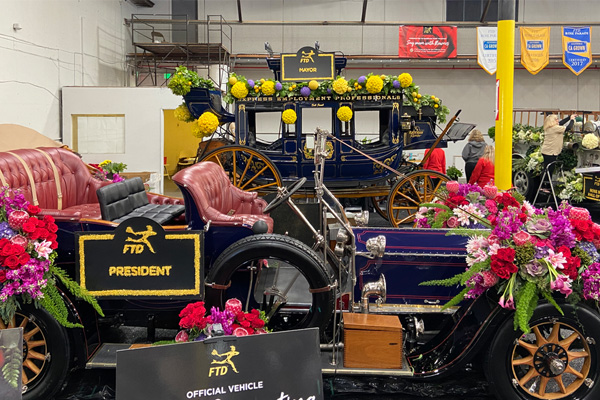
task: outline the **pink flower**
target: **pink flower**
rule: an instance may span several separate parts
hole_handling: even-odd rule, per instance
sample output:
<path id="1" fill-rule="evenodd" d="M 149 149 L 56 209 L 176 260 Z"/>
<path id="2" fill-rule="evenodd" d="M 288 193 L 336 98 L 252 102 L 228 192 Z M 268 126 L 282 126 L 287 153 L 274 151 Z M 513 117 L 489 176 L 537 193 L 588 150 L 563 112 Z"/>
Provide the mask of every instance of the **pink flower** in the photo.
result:
<path id="1" fill-rule="evenodd" d="M 233 332 L 234 335 L 238 337 L 245 336 L 249 335 L 248 331 L 245 328 L 241 327 L 237 327 Z"/>
<path id="2" fill-rule="evenodd" d="M 496 285 L 498 283 L 499 279 L 497 275 L 491 271 L 487 270 L 489 271 L 485 271 L 481 272 L 481 276 L 483 277 L 483 286 L 488 287 L 492 287 Z"/>
<path id="3" fill-rule="evenodd" d="M 459 221 L 457 217 L 455 216 L 450 216 L 446 222 L 446 223 L 449 228 L 457 228 L 459 225 Z"/>
<path id="4" fill-rule="evenodd" d="M 24 248 L 26 248 L 28 243 L 28 239 L 22 235 L 14 235 L 10 240 L 11 243 L 14 244 L 22 246 Z"/>
<path id="5" fill-rule="evenodd" d="M 53 251 L 51 247 L 52 242 L 46 241 L 42 241 L 44 242 L 39 242 L 35 243 L 34 247 L 36 252 L 38 253 L 38 256 L 47 260 L 48 260 L 49 256 Z"/>
<path id="6" fill-rule="evenodd" d="M 572 293 L 571 285 L 572 281 L 568 276 L 562 274 L 558 274 L 556 280 L 552 281 L 550 285 L 551 290 L 556 290 L 563 294 L 567 297 Z"/>
<path id="7" fill-rule="evenodd" d="M 498 212 L 497 203 L 493 200 L 489 199 L 485 201 L 485 206 L 488 210 L 490 213 L 495 214 Z"/>
<path id="8" fill-rule="evenodd" d="M 515 309 L 514 300 L 512 293 L 511 293 L 508 299 L 508 300 L 505 301 L 504 295 L 500 298 L 499 303 L 500 306 L 506 309 Z"/>
<path id="9" fill-rule="evenodd" d="M 242 304 L 240 300 L 236 298 L 228 299 L 225 305 L 225 310 L 231 311 L 232 312 L 236 315 L 242 311 Z"/>
<path id="10" fill-rule="evenodd" d="M 187 332 L 184 330 L 180 330 L 182 331 L 179 331 L 175 338 L 175 341 L 179 343 L 180 342 L 186 342 L 189 340 L 189 336 Z"/>
<path id="11" fill-rule="evenodd" d="M 554 268 L 559 269 L 563 269 L 567 261 L 563 254 L 560 252 L 556 253 L 551 249 L 549 249 L 548 252 L 547 260 Z"/>
<path id="12" fill-rule="evenodd" d="M 521 246 L 526 244 L 530 242 L 531 240 L 531 235 L 528 233 L 524 231 L 520 230 L 514 234 L 512 238 L 514 242 L 517 246 Z"/>

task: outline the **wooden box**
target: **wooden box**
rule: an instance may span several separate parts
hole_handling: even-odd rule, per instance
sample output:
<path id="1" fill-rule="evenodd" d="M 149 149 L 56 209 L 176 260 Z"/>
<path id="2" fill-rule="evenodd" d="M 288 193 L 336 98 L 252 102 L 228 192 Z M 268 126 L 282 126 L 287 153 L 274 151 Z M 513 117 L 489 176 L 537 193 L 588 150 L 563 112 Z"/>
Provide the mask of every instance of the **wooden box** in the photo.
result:
<path id="1" fill-rule="evenodd" d="M 344 367 L 353 368 L 402 369 L 402 326 L 397 316 L 353 313 L 345 313 L 343 317 L 344 325 Z"/>

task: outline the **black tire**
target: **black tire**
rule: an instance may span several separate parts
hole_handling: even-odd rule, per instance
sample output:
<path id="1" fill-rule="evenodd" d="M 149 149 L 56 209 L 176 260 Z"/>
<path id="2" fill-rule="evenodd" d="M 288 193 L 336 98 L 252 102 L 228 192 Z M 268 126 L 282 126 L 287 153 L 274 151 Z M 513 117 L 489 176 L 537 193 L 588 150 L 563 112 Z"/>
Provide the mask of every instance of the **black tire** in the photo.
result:
<path id="1" fill-rule="evenodd" d="M 255 308 L 269 312 L 273 309 L 278 310 L 269 321 L 268 328 L 275 330 L 282 330 L 319 327 L 322 333 L 332 315 L 334 294 L 333 289 L 311 293 L 307 290 L 325 288 L 333 283 L 333 273 L 312 249 L 295 239 L 285 236 L 273 234 L 265 234 L 248 237 L 233 244 L 219 256 L 208 273 L 206 282 L 210 284 L 227 285 L 231 283 L 230 287 L 224 290 L 207 287 L 206 301 L 209 306 L 223 306 L 227 299 L 235 297 L 241 300 L 246 311 Z M 264 291 L 274 286 L 283 290 L 284 295 L 291 294 L 282 307 L 269 307 L 270 298 L 264 298 Z M 294 275 L 292 290 L 284 291 L 289 282 L 280 282 Z M 258 263 L 262 260 L 267 260 L 268 269 Z M 254 296 L 247 297 L 250 291 Z"/>
<path id="2" fill-rule="evenodd" d="M 543 304 L 536 309 L 530 322 L 532 333 L 523 336 L 520 331 L 515 331 L 512 317 L 501 326 L 492 342 L 485 364 L 485 372 L 490 385 L 491 392 L 499 399 L 520 399 L 524 400 L 543 399 L 581 399 L 594 400 L 600 398 L 600 387 L 597 383 L 599 378 L 598 362 L 600 355 L 600 328 L 600 319 L 597 313 L 583 304 L 575 306 L 567 304 L 561 305 L 564 317 L 551 304 Z M 556 357 L 561 360 L 557 366 L 567 369 L 562 372 L 550 369 L 548 361 Z M 564 390 L 560 388 L 559 381 L 563 384 Z"/>
<path id="3" fill-rule="evenodd" d="M 532 202 L 534 198 L 538 188 L 540 180 L 539 176 L 534 176 L 530 173 L 523 170 L 520 170 L 513 172 L 513 185 L 518 193 L 524 196 L 525 200 Z"/>
<path id="4" fill-rule="evenodd" d="M 62 326 L 44 309 L 37 309 L 30 305 L 26 305 L 17 312 L 14 319 L 5 327 L 23 327 L 24 340 L 23 347 L 23 373 L 27 376 L 23 376 L 23 384 L 26 388 L 23 394 L 23 400 L 30 400 L 51 399 L 53 395 L 63 388 L 70 364 L 70 348 L 66 329 Z M 6 326 L 1 322 L 0 329 Z"/>

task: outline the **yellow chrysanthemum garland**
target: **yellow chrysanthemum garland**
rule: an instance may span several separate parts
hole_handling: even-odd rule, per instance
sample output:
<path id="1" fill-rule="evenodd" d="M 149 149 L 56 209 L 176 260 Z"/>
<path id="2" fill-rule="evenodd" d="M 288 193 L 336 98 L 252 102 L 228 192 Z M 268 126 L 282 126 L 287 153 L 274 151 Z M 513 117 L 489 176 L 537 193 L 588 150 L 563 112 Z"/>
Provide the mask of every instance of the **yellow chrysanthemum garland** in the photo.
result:
<path id="1" fill-rule="evenodd" d="M 343 106 L 338 109 L 338 110 L 336 114 L 338 118 L 339 119 L 344 122 L 348 121 L 352 118 L 353 114 L 352 110 L 347 106 Z"/>
<path id="2" fill-rule="evenodd" d="M 275 83 L 272 81 L 265 81 L 261 86 L 261 90 L 263 94 L 269 96 L 274 94 L 275 92 Z"/>
<path id="3" fill-rule="evenodd" d="M 248 95 L 248 89 L 245 82 L 237 81 L 231 88 L 231 94 L 238 99 L 242 99 Z"/>
<path id="4" fill-rule="evenodd" d="M 219 121 L 217 116 L 213 113 L 209 111 L 203 113 L 192 127 L 192 132 L 197 138 L 202 138 L 211 134 L 214 133 L 219 125 Z"/>
<path id="5" fill-rule="evenodd" d="M 174 115 L 177 120 L 184 122 L 191 122 L 193 121 L 193 117 L 192 117 L 186 104 L 184 103 L 183 103 L 174 110 Z"/>
<path id="6" fill-rule="evenodd" d="M 335 80 L 332 85 L 333 91 L 340 95 L 345 94 L 349 88 L 348 83 L 344 78 L 340 77 Z"/>
<path id="7" fill-rule="evenodd" d="M 297 121 L 297 116 L 296 112 L 292 109 L 288 109 L 282 112 L 282 121 L 286 124 L 293 124 Z"/>
<path id="8" fill-rule="evenodd" d="M 413 80 L 411 75 L 408 73 L 403 73 L 399 75 L 398 80 L 400 82 L 400 86 L 403 88 L 407 88 L 408 87 L 412 84 Z"/>
<path id="9" fill-rule="evenodd" d="M 380 92 L 383 88 L 384 84 L 383 80 L 380 76 L 376 75 L 372 75 L 367 79 L 366 86 L 367 91 L 372 94 L 376 94 Z"/>

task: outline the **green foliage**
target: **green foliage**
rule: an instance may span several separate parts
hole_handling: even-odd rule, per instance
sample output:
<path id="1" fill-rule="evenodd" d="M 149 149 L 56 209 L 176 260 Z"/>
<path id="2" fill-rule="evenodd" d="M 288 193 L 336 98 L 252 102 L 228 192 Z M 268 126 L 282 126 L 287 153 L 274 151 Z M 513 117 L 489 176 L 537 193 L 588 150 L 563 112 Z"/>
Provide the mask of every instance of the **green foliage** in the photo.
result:
<path id="1" fill-rule="evenodd" d="M 446 174 L 453 180 L 459 180 L 457 179 L 463 176 L 462 171 L 457 168 L 453 166 L 452 166 L 447 169 L 447 173 Z"/>
<path id="2" fill-rule="evenodd" d="M 62 325 L 68 328 L 83 328 L 82 324 L 68 322 L 69 313 L 61 294 L 53 283 L 48 282 L 48 285 L 42 290 L 44 297 L 39 300 L 39 304 L 45 309 Z"/>
<path id="3" fill-rule="evenodd" d="M 571 250 L 572 255 L 580 258 L 581 262 L 581 267 L 585 267 L 586 268 L 590 265 L 591 265 L 593 260 L 592 259 L 588 253 L 582 249 L 577 245 L 574 249 Z"/>
<path id="4" fill-rule="evenodd" d="M 448 211 L 452 211 L 451 208 L 443 204 L 437 203 L 424 203 L 420 205 L 420 207 L 437 208 L 444 209 L 442 210 Z"/>
<path id="5" fill-rule="evenodd" d="M 445 304 L 442 308 L 442 310 L 444 310 L 454 306 L 460 303 L 464 298 L 470 289 L 469 287 L 465 287 L 460 293 L 455 296 Z"/>
<path id="6" fill-rule="evenodd" d="M 436 216 L 435 215 L 434 221 L 431 226 L 432 228 L 437 229 L 443 228 L 444 222 L 452 215 L 453 215 L 452 211 L 445 211 L 447 210 L 439 212 Z"/>
<path id="7" fill-rule="evenodd" d="M 0 316 L 2 320 L 6 322 L 10 321 L 19 307 L 19 304 L 14 296 L 9 296 L 6 301 L 0 303 Z"/>
<path id="8" fill-rule="evenodd" d="M 475 235 L 480 236 L 487 237 L 491 234 L 491 230 L 476 229 L 460 227 L 459 228 L 455 228 L 450 230 L 447 235 L 454 235 L 470 237 Z M 488 221 L 481 221 L 479 222 L 485 223 Z"/>
<path id="9" fill-rule="evenodd" d="M 546 291 L 541 292 L 543 293 L 544 298 L 558 310 L 560 314 L 564 316 L 564 312 L 563 311 L 551 294 Z"/>
<path id="10" fill-rule="evenodd" d="M 96 311 L 99 315 L 104 316 L 103 312 L 96 300 L 87 290 L 83 288 L 69 277 L 65 271 L 58 267 L 53 264 L 50 268 L 50 272 L 55 276 L 59 278 L 67 290 L 78 298 L 83 300 L 91 305 Z"/>
<path id="11" fill-rule="evenodd" d="M 562 169 L 565 171 L 569 171 L 576 167 L 577 167 L 577 156 L 575 152 L 571 149 L 565 149 L 558 155 L 557 160 L 558 161 L 563 163 Z"/>
<path id="12" fill-rule="evenodd" d="M 536 283 L 527 281 L 522 289 L 517 292 L 519 295 L 516 302 L 516 310 L 514 318 L 515 329 L 520 328 L 523 333 L 530 333 L 529 321 L 538 303 L 539 297 Z"/>
<path id="13" fill-rule="evenodd" d="M 2 375 L 4 379 L 9 385 L 15 389 L 19 388 L 20 386 L 19 374 L 22 368 L 22 349 L 17 346 L 13 346 L 9 347 L 1 346 L 0 351 L 3 355 L 4 359 L 4 364 L 2 367 Z"/>
<path id="14" fill-rule="evenodd" d="M 492 141 L 495 141 L 495 126 L 493 126 L 488 129 L 488 135 Z"/>
<path id="15" fill-rule="evenodd" d="M 483 270 L 490 267 L 490 259 L 482 262 L 476 263 L 470 268 L 464 272 L 456 275 L 453 277 L 442 280 L 435 280 L 427 281 L 419 283 L 420 286 L 446 286 L 448 287 L 458 285 L 464 285 L 469 278 Z"/>
<path id="16" fill-rule="evenodd" d="M 535 248 L 532 243 L 528 243 L 521 246 L 517 246 L 515 250 L 515 264 L 519 266 L 523 266 L 527 264 L 534 259 L 535 252 Z"/>
<path id="17" fill-rule="evenodd" d="M 155 346 L 166 345 L 178 343 L 174 340 L 162 340 L 164 341 L 159 341 L 152 343 L 152 346 Z"/>
<path id="18" fill-rule="evenodd" d="M 170 88 L 175 95 L 183 96 L 190 92 L 190 88 L 206 88 L 204 89 L 214 90 L 214 84 L 211 80 L 202 78 L 194 71 L 190 71 L 184 66 L 179 66 L 171 78 L 167 86 Z"/>

